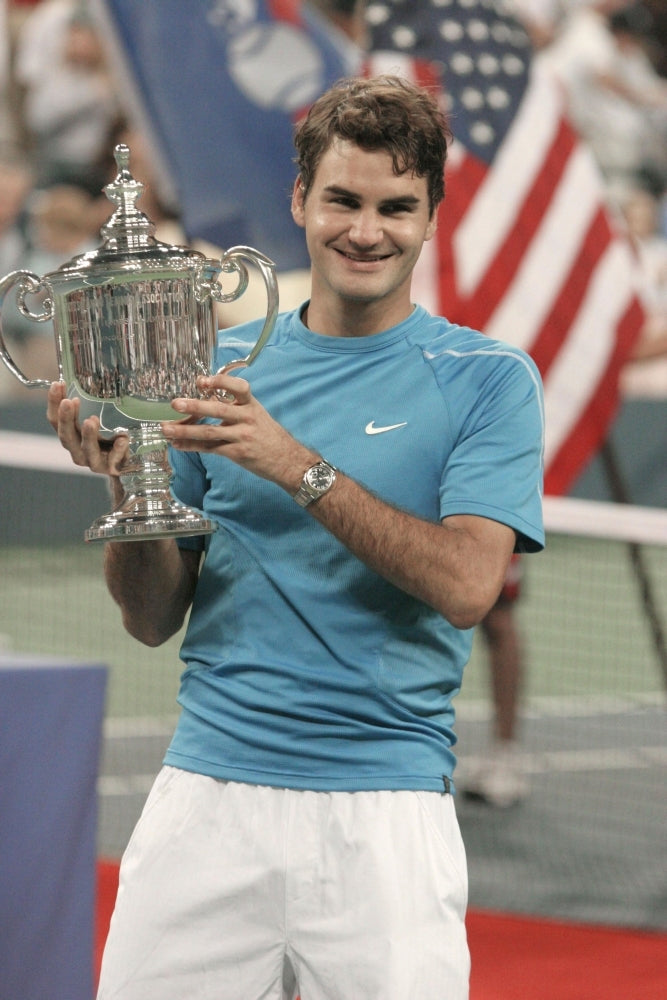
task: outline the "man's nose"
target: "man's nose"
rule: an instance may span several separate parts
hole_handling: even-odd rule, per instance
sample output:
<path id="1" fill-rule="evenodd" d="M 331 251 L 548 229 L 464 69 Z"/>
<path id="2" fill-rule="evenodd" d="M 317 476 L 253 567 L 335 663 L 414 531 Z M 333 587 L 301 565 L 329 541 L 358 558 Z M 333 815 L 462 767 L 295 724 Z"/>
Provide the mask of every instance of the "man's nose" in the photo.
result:
<path id="1" fill-rule="evenodd" d="M 350 227 L 349 234 L 350 239 L 358 245 L 369 246 L 377 244 L 382 239 L 382 230 L 381 217 L 373 210 L 361 211 L 356 213 Z"/>

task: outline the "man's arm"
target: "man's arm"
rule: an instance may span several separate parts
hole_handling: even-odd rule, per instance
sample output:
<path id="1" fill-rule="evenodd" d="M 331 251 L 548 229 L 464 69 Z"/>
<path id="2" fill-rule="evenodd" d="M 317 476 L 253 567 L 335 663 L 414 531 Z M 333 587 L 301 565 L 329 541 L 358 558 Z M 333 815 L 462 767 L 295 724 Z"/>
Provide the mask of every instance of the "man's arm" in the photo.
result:
<path id="1" fill-rule="evenodd" d="M 327 494 L 306 509 L 365 564 L 401 589 L 426 602 L 457 628 L 469 628 L 481 621 L 497 599 L 516 540 L 514 531 L 504 524 L 480 517 L 463 515 L 446 518 L 439 524 L 426 521 L 392 507 L 370 493 L 350 478 L 341 476 Z"/>
<path id="2" fill-rule="evenodd" d="M 457 627 L 468 628 L 481 620 L 497 598 L 515 542 L 514 530 L 501 523 L 475 516 L 448 517 L 441 524 L 425 521 L 386 503 L 342 473 L 328 493 L 305 509 L 304 516 L 312 515 L 365 564 L 400 588 L 429 604 Z M 273 482 L 293 496 L 299 488 L 304 471 L 322 457 L 293 438 L 254 398 L 247 381 L 230 376 L 219 375 L 199 380 L 202 391 L 223 390 L 234 394 L 234 403 L 213 397 L 200 400 L 176 400 L 173 407 L 181 414 L 190 414 L 193 419 L 212 417 L 221 422 L 213 424 L 170 422 L 163 424 L 164 433 L 176 449 L 221 454 L 254 473 Z"/>
<path id="3" fill-rule="evenodd" d="M 199 572 L 200 553 L 190 550 L 180 549 L 173 539 L 161 539 L 136 542 L 106 543 L 104 557 L 104 574 L 109 592 L 121 610 L 124 627 L 134 638 L 151 647 L 160 645 L 178 631 L 192 602 Z"/>
<path id="4" fill-rule="evenodd" d="M 110 593 L 121 609 L 124 626 L 131 635 L 149 646 L 158 646 L 180 629 L 192 601 L 199 571 L 200 554 L 189 550 L 181 550 L 173 539 L 106 543 L 104 565 L 105 577 Z M 100 440 L 98 417 L 91 417 L 78 425 L 79 399 L 66 399 L 64 383 L 53 383 L 48 394 L 47 417 L 76 465 L 90 468 L 94 472 L 108 476 L 114 504 L 122 500 L 123 490 L 119 477 L 127 452 L 127 438 L 121 435 L 110 441 Z"/>

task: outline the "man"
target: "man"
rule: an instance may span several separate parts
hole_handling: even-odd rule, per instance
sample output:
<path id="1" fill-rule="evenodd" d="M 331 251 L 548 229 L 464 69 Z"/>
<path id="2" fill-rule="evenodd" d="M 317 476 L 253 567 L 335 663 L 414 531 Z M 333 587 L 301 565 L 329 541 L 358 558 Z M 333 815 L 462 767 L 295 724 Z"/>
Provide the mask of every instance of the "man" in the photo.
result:
<path id="1" fill-rule="evenodd" d="M 99 996 L 147 1000 L 205 996 L 234 1000 L 302 996 L 303 1000 L 463 1000 L 468 994 L 469 961 L 464 925 L 467 885 L 465 858 L 453 804 L 453 697 L 459 689 L 474 626 L 496 601 L 513 550 L 542 547 L 541 506 L 542 401 L 538 374 L 524 353 L 432 316 L 410 302 L 410 278 L 424 241 L 434 237 L 448 140 L 447 123 L 428 93 L 405 81 L 384 77 L 343 82 L 318 99 L 296 132 L 299 173 L 292 196 L 293 218 L 304 229 L 312 264 L 312 296 L 300 309 L 280 316 L 270 342 L 243 379 L 222 374 L 200 379 L 204 398 L 174 400 L 178 421 L 162 425 L 172 447 L 175 492 L 184 503 L 196 503 L 221 525 L 207 541 L 184 539 L 107 545 L 106 579 L 131 634 L 152 646 L 174 634 L 192 608 L 182 652 L 181 718 L 157 780 L 123 860 L 118 900 L 103 964 Z M 115 495 L 125 449 L 122 439 L 101 451 L 96 417 L 77 424 L 77 407 L 56 383 L 50 391 L 49 418 L 76 462 L 108 474 Z M 220 366 L 259 331 L 256 324 L 221 333 L 215 365 Z"/>
<path id="2" fill-rule="evenodd" d="M 523 643 L 516 617 L 515 610 L 521 591 L 522 564 L 520 555 L 515 552 L 508 567 L 505 580 L 498 599 L 479 625 L 486 644 L 493 711 L 490 747 L 468 771 L 462 789 L 466 796 L 498 808 L 506 808 L 521 802 L 529 793 L 529 783 L 522 764 L 519 741 L 519 709 L 524 677 Z"/>

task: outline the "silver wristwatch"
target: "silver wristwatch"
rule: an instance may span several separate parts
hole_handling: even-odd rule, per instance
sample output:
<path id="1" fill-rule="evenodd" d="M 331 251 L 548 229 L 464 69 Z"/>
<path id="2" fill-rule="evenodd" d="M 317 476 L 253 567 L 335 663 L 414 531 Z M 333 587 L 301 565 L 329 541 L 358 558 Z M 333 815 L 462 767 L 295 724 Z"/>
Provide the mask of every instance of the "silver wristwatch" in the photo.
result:
<path id="1" fill-rule="evenodd" d="M 295 502 L 304 508 L 330 490 L 336 479 L 336 468 L 329 463 L 323 460 L 310 467 L 304 474 L 300 488 L 294 496 Z"/>

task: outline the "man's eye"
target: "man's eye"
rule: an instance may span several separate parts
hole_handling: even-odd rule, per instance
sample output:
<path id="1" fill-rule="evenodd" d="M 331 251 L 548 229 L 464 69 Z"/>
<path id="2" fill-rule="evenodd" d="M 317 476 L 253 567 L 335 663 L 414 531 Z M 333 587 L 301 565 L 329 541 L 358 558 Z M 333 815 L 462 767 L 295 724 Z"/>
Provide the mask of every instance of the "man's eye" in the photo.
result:
<path id="1" fill-rule="evenodd" d="M 408 213 L 412 211 L 412 206 L 405 203 L 392 203 L 383 207 L 383 213 L 390 215 Z"/>

